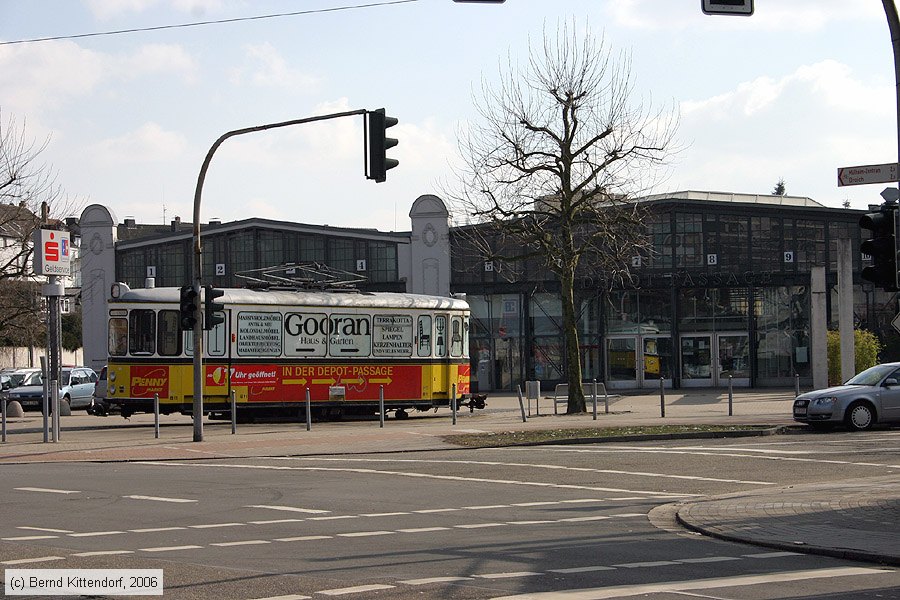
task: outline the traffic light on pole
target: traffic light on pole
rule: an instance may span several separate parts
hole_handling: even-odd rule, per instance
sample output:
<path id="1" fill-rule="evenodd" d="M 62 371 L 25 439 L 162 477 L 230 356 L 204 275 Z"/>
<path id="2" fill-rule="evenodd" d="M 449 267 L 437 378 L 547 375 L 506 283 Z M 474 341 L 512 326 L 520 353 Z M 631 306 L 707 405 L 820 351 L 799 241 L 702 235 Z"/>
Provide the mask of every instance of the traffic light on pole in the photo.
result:
<path id="1" fill-rule="evenodd" d="M 898 290 L 897 255 L 895 224 L 898 208 L 897 203 L 884 203 L 878 212 L 867 213 L 860 218 L 859 224 L 862 229 L 871 231 L 871 238 L 863 241 L 860 247 L 861 252 L 871 257 L 872 265 L 863 268 L 861 275 L 864 280 L 871 282 L 887 291 L 894 291 Z"/>
<path id="2" fill-rule="evenodd" d="M 192 330 L 196 322 L 199 297 L 198 293 L 194 289 L 192 285 L 187 285 L 180 288 L 180 322 L 182 330 Z"/>
<path id="3" fill-rule="evenodd" d="M 387 150 L 398 145 L 397 139 L 387 137 L 386 130 L 399 122 L 397 118 L 386 116 L 385 109 L 381 108 L 374 111 L 367 111 L 367 151 L 368 165 L 367 178 L 380 182 L 386 181 L 386 171 L 399 165 L 399 161 L 386 156 Z"/>
<path id="4" fill-rule="evenodd" d="M 224 295 L 224 291 L 210 286 L 204 286 L 205 291 L 204 308 L 204 316 L 203 329 L 211 331 L 215 326 L 224 322 L 224 304 L 218 302 L 214 302 L 215 299 Z"/>

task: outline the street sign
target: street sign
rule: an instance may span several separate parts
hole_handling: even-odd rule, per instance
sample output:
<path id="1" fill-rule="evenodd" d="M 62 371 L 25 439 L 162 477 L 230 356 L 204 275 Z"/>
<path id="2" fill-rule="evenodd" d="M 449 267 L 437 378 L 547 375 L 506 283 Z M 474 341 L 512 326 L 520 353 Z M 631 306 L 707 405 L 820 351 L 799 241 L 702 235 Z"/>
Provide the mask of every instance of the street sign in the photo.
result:
<path id="1" fill-rule="evenodd" d="M 900 313 L 899 313 L 892 319 L 891 324 L 898 333 L 900 333 Z"/>
<path id="2" fill-rule="evenodd" d="M 701 8 L 704 13 L 710 15 L 738 15 L 749 16 L 753 14 L 754 7 L 753 0 L 701 0 Z"/>
<path id="3" fill-rule="evenodd" d="M 885 163 L 887 164 L 857 166 L 838 168 L 837 172 L 838 178 L 838 186 L 861 185 L 879 183 L 893 183 L 898 181 L 898 163 Z"/>
<path id="4" fill-rule="evenodd" d="M 69 232 L 44 229 L 36 229 L 32 239 L 34 246 L 34 272 L 38 275 L 60 276 L 58 275 L 68 276 L 71 272 L 70 263 L 71 255 L 70 236 Z"/>

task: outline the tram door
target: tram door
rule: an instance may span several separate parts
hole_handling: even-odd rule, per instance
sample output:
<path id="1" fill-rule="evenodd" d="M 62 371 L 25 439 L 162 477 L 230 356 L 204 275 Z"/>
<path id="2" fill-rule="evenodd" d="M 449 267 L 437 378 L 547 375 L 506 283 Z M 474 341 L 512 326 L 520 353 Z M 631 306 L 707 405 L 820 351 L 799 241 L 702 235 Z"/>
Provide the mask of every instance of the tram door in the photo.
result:
<path id="1" fill-rule="evenodd" d="M 728 385 L 730 375 L 733 386 L 748 387 L 750 382 L 749 361 L 749 334 L 745 332 L 729 332 L 725 333 L 699 333 L 683 335 L 680 340 L 681 360 L 681 383 L 683 387 L 723 387 Z"/>

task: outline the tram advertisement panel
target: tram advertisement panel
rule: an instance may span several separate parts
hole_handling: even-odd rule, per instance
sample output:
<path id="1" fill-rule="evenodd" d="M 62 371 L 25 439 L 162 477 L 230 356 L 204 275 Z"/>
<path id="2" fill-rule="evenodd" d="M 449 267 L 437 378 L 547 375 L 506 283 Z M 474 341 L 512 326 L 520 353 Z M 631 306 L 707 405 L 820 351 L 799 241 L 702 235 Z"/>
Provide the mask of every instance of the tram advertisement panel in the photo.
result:
<path id="1" fill-rule="evenodd" d="M 255 365 L 235 365 L 226 371 L 226 367 L 210 365 L 206 366 L 206 386 L 222 386 L 227 384 L 227 376 L 230 375 L 232 387 L 247 387 L 248 402 L 277 402 L 305 400 L 305 389 L 310 388 L 311 400 L 328 400 L 330 386 L 345 386 L 347 401 L 378 399 L 379 388 L 383 385 L 386 399 L 419 399 L 422 393 L 422 365 L 332 364 L 302 365 Z"/>

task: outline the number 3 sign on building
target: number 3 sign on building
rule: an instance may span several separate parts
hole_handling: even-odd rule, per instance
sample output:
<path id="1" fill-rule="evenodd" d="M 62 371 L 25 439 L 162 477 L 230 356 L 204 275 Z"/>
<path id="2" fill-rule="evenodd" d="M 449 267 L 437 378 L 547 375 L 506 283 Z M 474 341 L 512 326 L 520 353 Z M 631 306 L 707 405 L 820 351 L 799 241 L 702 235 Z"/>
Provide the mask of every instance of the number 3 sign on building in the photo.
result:
<path id="1" fill-rule="evenodd" d="M 34 271 L 38 275 L 56 276 L 60 275 L 67 276 L 71 274 L 70 265 L 71 250 L 70 245 L 70 233 L 61 231 L 41 229 L 35 231 L 33 239 L 34 249 Z"/>

